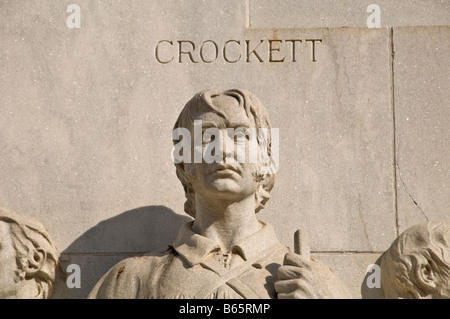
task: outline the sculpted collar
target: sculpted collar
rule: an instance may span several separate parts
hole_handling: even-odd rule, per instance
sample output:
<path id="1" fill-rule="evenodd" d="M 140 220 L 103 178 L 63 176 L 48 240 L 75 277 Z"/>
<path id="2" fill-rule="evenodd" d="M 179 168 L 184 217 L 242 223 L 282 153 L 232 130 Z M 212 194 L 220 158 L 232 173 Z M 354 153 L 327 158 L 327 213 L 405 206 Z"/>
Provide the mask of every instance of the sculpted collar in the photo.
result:
<path id="1" fill-rule="evenodd" d="M 175 251 L 185 259 L 191 267 L 202 262 L 212 252 L 220 251 L 219 245 L 214 241 L 198 234 L 192 231 L 193 222 L 189 222 L 182 225 L 179 231 L 178 235 L 173 244 Z M 260 221 L 262 227 L 261 229 L 232 246 L 231 251 L 234 254 L 239 254 L 244 260 L 257 255 L 263 251 L 279 243 L 272 226 Z"/>

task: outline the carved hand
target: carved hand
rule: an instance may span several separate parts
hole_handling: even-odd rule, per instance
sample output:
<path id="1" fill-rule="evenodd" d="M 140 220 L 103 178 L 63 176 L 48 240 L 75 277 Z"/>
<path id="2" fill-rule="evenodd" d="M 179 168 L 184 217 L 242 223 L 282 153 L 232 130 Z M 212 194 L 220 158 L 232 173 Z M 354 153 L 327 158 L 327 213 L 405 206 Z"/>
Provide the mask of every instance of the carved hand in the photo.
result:
<path id="1" fill-rule="evenodd" d="M 285 255 L 283 265 L 278 268 L 278 280 L 275 284 L 275 289 L 278 295 L 278 299 L 314 299 L 337 298 L 350 298 L 342 289 L 343 285 L 328 267 L 319 261 L 312 259 L 308 260 L 300 255 L 290 252 Z"/>

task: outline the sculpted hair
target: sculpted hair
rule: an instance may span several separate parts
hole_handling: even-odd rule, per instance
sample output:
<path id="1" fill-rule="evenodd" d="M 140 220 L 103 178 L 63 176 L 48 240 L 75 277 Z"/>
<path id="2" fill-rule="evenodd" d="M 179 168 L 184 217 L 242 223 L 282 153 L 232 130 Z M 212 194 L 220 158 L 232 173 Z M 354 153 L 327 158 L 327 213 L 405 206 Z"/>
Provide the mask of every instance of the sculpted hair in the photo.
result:
<path id="1" fill-rule="evenodd" d="M 386 298 L 421 299 L 431 293 L 429 286 L 424 285 L 420 270 L 425 266 L 429 267 L 435 272 L 439 274 L 439 280 L 447 280 L 450 276 L 450 256 L 448 256 L 450 242 L 447 242 L 450 232 L 450 224 L 442 222 L 438 223 L 434 222 L 412 226 L 400 235 L 383 255 L 380 265 L 381 269 L 381 286 Z"/>
<path id="2" fill-rule="evenodd" d="M 16 255 L 16 263 L 18 267 L 16 272 L 17 276 L 16 281 L 27 280 L 35 280 L 39 293 L 37 297 L 45 299 L 51 295 L 56 273 L 56 269 L 58 265 L 59 254 L 56 248 L 51 241 L 46 229 L 36 220 L 22 216 L 13 212 L 0 208 L 0 222 L 6 222 L 9 226 L 12 240 Z"/>
<path id="3" fill-rule="evenodd" d="M 220 96 L 228 96 L 236 99 L 238 105 L 244 109 L 248 118 L 254 122 L 257 130 L 263 128 L 267 128 L 267 133 L 264 137 L 257 133 L 257 140 L 259 147 L 265 147 L 270 161 L 268 173 L 261 174 L 262 163 L 258 163 L 258 173 L 254 174 L 255 179 L 259 184 L 258 190 L 255 195 L 255 214 L 265 207 L 264 206 L 270 197 L 270 192 L 274 185 L 276 168 L 271 155 L 271 127 L 269 118 L 267 112 L 262 104 L 254 95 L 247 91 L 242 89 L 234 89 L 225 91 L 207 90 L 197 93 L 185 106 L 181 112 L 173 128 L 185 128 L 192 130 L 194 119 L 193 114 L 195 111 L 214 112 L 225 119 L 225 114 L 221 111 L 220 106 L 214 103 L 214 99 Z M 176 169 L 176 173 L 184 188 L 186 200 L 184 207 L 185 212 L 189 215 L 195 218 L 195 192 L 192 186 L 193 176 L 187 171 L 185 163 L 175 163 Z M 174 140 L 174 145 L 179 141 Z"/>

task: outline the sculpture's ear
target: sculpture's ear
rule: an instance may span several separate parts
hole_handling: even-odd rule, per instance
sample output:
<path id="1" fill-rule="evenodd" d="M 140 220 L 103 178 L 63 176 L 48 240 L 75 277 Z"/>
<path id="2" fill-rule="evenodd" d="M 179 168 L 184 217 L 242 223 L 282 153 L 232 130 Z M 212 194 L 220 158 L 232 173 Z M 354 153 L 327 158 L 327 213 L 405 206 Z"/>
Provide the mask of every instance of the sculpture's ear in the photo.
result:
<path id="1" fill-rule="evenodd" d="M 436 281 L 438 278 L 436 277 L 436 273 L 434 272 L 432 262 L 425 260 L 427 262 L 417 264 L 416 271 L 417 284 L 423 291 L 424 292 L 428 294 L 433 292 L 436 288 Z"/>
<path id="2" fill-rule="evenodd" d="M 26 271 L 27 275 L 33 275 L 39 271 L 42 267 L 47 257 L 46 251 L 41 248 L 38 248 L 34 250 L 33 255 L 28 258 L 27 263 Z"/>

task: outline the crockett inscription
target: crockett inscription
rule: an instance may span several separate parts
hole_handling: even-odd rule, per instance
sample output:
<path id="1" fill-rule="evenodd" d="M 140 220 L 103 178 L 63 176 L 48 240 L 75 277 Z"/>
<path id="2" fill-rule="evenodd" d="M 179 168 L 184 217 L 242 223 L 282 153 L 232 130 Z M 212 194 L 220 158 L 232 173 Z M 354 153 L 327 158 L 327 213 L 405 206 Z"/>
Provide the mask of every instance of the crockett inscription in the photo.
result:
<path id="1" fill-rule="evenodd" d="M 313 62 L 317 62 L 317 43 L 321 43 L 323 39 L 286 39 L 236 40 L 232 39 L 224 42 L 220 42 L 212 40 L 205 40 L 202 42 L 196 42 L 188 40 L 160 40 L 155 47 L 155 58 L 160 64 L 179 63 L 212 63 L 218 60 L 222 60 L 228 63 L 247 62 L 268 62 L 272 63 L 289 62 L 296 62 L 300 56 L 299 51 L 306 49 L 310 53 L 301 56 L 301 58 Z"/>

